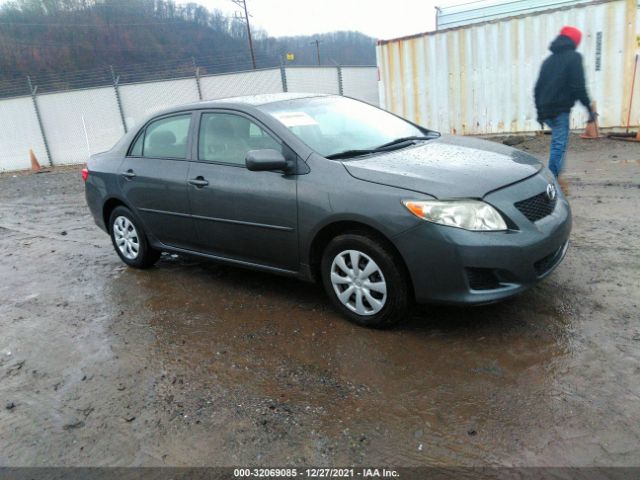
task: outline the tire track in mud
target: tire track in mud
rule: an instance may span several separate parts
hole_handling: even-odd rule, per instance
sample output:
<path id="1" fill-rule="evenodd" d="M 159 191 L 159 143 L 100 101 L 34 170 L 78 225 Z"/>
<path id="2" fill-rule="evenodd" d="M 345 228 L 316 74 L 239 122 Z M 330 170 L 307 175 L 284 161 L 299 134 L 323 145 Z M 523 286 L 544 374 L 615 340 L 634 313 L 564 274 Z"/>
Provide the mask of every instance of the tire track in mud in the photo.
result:
<path id="1" fill-rule="evenodd" d="M 57 241 L 78 243 L 84 245 L 91 245 L 97 248 L 102 248 L 108 245 L 102 244 L 85 240 L 78 240 L 57 234 L 53 233 L 26 229 L 19 227 L 4 225 L 0 224 L 0 229 L 6 230 L 12 232 L 21 234 L 26 236 L 23 240 L 34 238 L 44 238 Z"/>

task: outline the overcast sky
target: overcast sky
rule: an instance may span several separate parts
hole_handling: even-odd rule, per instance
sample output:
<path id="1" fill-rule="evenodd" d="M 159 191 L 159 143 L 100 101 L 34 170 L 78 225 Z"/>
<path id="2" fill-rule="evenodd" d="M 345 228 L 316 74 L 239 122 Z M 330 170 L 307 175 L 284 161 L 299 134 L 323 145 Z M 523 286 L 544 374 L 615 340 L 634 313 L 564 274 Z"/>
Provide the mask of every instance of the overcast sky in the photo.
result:
<path id="1" fill-rule="evenodd" d="M 435 6 L 465 3 L 465 0 L 291 0 L 247 0 L 251 24 L 267 31 L 270 36 L 304 35 L 341 30 L 356 30 L 376 38 L 383 39 L 393 38 L 433 30 L 435 25 Z M 230 14 L 241 10 L 230 0 L 194 0 L 210 9 L 218 9 Z M 176 3 L 187 3 L 180 0 Z"/>
<path id="2" fill-rule="evenodd" d="M 442 6 L 468 3 L 473 0 L 247 0 L 251 24 L 256 27 L 266 30 L 270 36 L 307 35 L 342 30 L 356 30 L 378 39 L 388 39 L 435 30 L 435 6 Z M 218 9 L 230 15 L 241 10 L 230 0 L 175 0 L 177 4 L 193 2 L 203 5 L 209 9 Z M 0 0 L 0 5 L 9 1 Z"/>

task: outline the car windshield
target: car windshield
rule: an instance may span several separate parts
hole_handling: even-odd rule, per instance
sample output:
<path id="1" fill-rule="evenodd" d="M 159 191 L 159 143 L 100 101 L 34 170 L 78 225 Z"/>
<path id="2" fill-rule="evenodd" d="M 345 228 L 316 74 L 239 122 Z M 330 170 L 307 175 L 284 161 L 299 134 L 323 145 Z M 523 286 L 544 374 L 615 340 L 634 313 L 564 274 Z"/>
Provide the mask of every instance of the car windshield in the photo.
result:
<path id="1" fill-rule="evenodd" d="M 287 127 L 307 145 L 323 156 L 336 158 L 368 153 L 389 144 L 401 143 L 404 139 L 423 138 L 435 132 L 420 129 L 408 122 L 389 113 L 365 103 L 342 97 L 312 97 L 276 102 L 258 107 L 271 115 Z"/>

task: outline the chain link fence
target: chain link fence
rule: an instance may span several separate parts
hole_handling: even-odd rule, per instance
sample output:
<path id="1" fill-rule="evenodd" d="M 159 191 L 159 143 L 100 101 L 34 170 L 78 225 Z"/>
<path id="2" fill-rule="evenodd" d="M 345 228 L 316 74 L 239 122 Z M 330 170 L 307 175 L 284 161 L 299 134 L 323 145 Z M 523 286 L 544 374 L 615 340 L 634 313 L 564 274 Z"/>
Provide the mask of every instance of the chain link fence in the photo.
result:
<path id="1" fill-rule="evenodd" d="M 113 68 L 105 78 L 111 85 L 63 91 L 53 91 L 52 82 L 43 82 L 44 88 L 40 88 L 37 80 L 28 79 L 29 95 L 0 99 L 0 171 L 27 169 L 30 165 L 29 150 L 33 150 L 42 165 L 58 165 L 84 163 L 91 154 L 107 150 L 127 131 L 135 127 L 149 115 L 164 108 L 187 103 L 244 95 L 285 92 L 327 93 L 345 95 L 378 105 L 378 76 L 376 66 L 285 67 L 201 76 L 199 68 L 194 65 L 191 74 L 185 77 L 141 82 L 128 82 L 127 76 L 120 77 Z"/>

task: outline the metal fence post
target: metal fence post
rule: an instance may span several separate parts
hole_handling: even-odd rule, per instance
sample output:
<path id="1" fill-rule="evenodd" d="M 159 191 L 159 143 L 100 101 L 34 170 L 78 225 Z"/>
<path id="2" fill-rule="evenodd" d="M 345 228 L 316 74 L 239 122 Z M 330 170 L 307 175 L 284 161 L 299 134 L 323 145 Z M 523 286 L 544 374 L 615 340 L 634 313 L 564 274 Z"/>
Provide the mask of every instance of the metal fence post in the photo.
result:
<path id="1" fill-rule="evenodd" d="M 198 96 L 200 101 L 204 100 L 203 99 L 200 80 L 200 70 L 198 66 L 196 64 L 195 59 L 196 58 L 192 57 L 192 61 L 197 88 Z"/>
<path id="2" fill-rule="evenodd" d="M 119 90 L 119 76 L 116 76 L 114 70 L 113 66 L 111 64 L 110 68 L 116 99 L 125 135 L 128 131 L 120 95 Z"/>
<path id="3" fill-rule="evenodd" d="M 27 76 L 27 79 L 30 93 L 34 107 L 39 127 L 45 148 L 46 153 L 49 166 L 52 167 L 53 163 L 46 134 L 44 128 L 39 108 L 36 97 L 37 91 L 37 86 L 33 86 L 30 76 Z"/>
<path id="4" fill-rule="evenodd" d="M 280 67 L 281 78 L 282 88 L 283 92 L 288 92 L 288 87 L 287 83 L 286 70 L 283 64 Z"/>
<path id="5" fill-rule="evenodd" d="M 343 88 L 343 76 L 342 67 L 341 65 L 337 65 L 338 86 L 338 92 L 341 97 L 344 93 Z"/>

